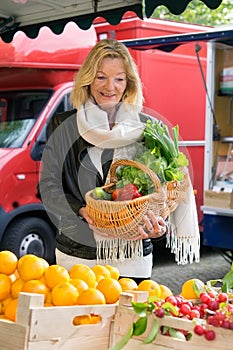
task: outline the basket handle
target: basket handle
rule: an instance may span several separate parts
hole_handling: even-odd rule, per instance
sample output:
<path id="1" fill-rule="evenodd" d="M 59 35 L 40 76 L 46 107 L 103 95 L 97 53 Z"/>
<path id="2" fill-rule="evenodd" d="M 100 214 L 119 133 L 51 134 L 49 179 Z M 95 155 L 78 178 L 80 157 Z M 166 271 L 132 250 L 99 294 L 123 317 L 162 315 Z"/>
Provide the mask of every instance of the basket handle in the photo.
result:
<path id="1" fill-rule="evenodd" d="M 162 192 L 162 186 L 160 180 L 156 174 L 149 168 L 141 163 L 131 160 L 124 159 L 120 159 L 112 163 L 112 164 L 110 168 L 110 182 L 113 183 L 114 183 L 118 181 L 118 179 L 116 175 L 116 171 L 119 166 L 132 166 L 137 168 L 141 170 L 147 174 L 148 175 L 149 175 L 157 191 L 158 192 Z"/>

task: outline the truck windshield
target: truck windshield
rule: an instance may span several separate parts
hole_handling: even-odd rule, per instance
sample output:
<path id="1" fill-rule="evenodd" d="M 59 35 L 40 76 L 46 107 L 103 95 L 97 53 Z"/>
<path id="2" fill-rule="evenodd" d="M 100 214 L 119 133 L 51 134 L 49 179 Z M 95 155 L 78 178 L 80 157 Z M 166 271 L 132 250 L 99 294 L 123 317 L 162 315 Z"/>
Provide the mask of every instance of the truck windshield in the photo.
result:
<path id="1" fill-rule="evenodd" d="M 51 94 L 51 91 L 46 90 L 40 91 L 34 91 L 16 91 L 0 92 L 0 148 L 17 148 L 21 147 L 24 141 L 35 123 L 37 119 L 44 107 Z"/>

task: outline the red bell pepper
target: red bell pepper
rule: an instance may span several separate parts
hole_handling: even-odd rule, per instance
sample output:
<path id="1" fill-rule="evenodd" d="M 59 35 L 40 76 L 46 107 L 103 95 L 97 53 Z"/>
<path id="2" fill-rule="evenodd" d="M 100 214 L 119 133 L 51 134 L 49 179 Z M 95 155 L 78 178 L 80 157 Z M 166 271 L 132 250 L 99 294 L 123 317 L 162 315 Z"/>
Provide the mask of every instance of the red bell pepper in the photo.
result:
<path id="1" fill-rule="evenodd" d="M 141 197 L 142 195 L 138 190 L 137 186 L 133 184 L 130 184 L 126 185 L 122 188 L 115 189 L 112 194 L 112 200 L 117 201 L 131 200 L 137 198 Z"/>

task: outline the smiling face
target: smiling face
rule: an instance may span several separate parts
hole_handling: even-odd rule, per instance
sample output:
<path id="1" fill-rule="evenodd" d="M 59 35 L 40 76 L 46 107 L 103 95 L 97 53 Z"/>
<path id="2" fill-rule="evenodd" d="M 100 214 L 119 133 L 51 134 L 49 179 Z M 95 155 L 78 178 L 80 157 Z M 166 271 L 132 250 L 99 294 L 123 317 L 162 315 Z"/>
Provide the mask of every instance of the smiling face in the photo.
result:
<path id="1" fill-rule="evenodd" d="M 112 106 L 120 102 L 127 85 L 126 68 L 123 59 L 119 58 L 113 58 L 107 57 L 102 60 L 99 66 L 94 80 L 90 86 L 91 95 L 93 96 L 97 104 L 103 108 Z"/>

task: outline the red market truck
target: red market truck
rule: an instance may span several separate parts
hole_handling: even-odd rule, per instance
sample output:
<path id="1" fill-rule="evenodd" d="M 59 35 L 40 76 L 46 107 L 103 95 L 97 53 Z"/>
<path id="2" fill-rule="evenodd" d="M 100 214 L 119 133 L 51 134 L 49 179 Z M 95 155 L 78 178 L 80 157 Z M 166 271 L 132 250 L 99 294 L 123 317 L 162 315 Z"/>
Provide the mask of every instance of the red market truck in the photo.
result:
<path id="1" fill-rule="evenodd" d="M 62 35 L 56 36 L 47 28 L 42 28 L 37 39 L 28 39 L 24 34 L 19 32 L 10 44 L 0 43 L 0 182 L 1 186 L 0 199 L 0 249 L 10 249 L 20 256 L 30 252 L 43 257 L 50 262 L 54 262 L 54 240 L 56 228 L 51 223 L 37 193 L 41 157 L 45 143 L 45 134 L 47 122 L 55 113 L 70 109 L 69 98 L 74 74 L 79 68 L 91 47 L 100 39 L 106 37 L 114 37 L 119 40 L 156 36 L 187 33 L 205 30 L 203 27 L 158 20 L 140 20 L 127 14 L 119 25 L 112 26 L 98 18 L 89 31 L 82 31 L 71 22 L 67 25 Z M 193 174 L 194 186 L 197 191 L 197 200 L 199 207 L 202 203 L 204 155 L 204 136 L 205 94 L 193 46 L 188 44 L 185 48 L 179 47 L 171 53 L 158 50 L 139 51 L 130 49 L 137 64 L 143 82 L 146 108 L 159 113 L 165 120 L 173 125 L 179 124 L 181 136 L 189 153 L 194 170 Z M 201 61 L 206 68 L 206 47 L 201 52 Z"/>
<path id="2" fill-rule="evenodd" d="M 39 35 L 36 39 L 28 39 L 24 33 L 18 32 L 10 45 L 0 41 L 0 188 L 0 249 L 9 249 L 15 252 L 18 257 L 28 253 L 32 253 L 43 257 L 50 262 L 54 262 L 54 245 L 55 229 L 46 214 L 45 208 L 38 197 L 37 188 L 39 176 L 40 162 L 45 142 L 45 133 L 47 122 L 54 113 L 61 112 L 72 108 L 69 101 L 73 78 L 91 48 L 96 42 L 96 34 L 94 28 L 87 31 L 82 31 L 73 23 L 68 23 L 60 37 L 55 35 L 47 28 L 42 28 Z"/>

